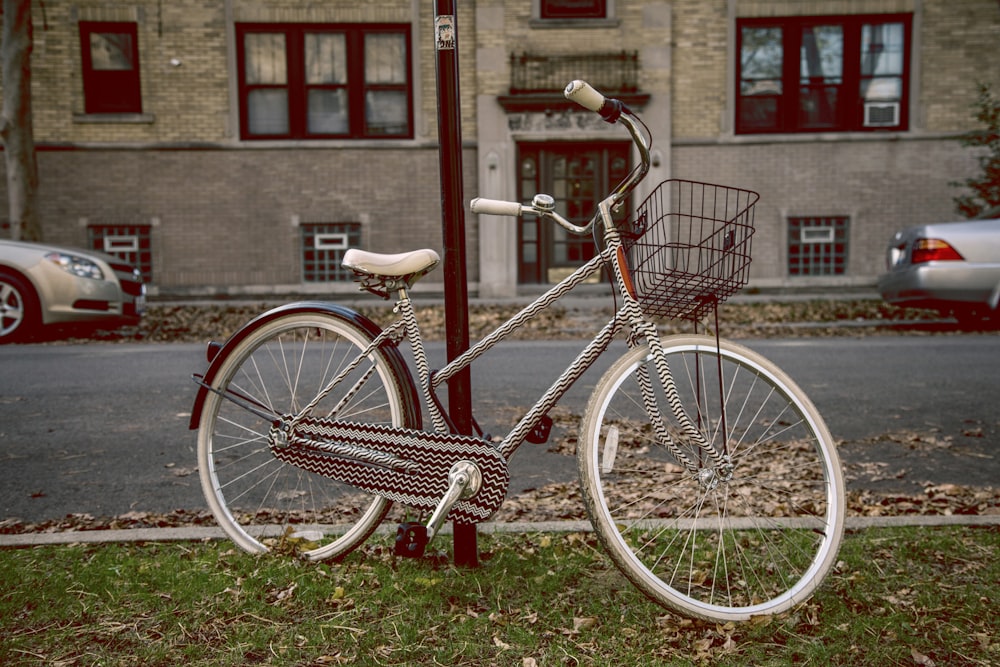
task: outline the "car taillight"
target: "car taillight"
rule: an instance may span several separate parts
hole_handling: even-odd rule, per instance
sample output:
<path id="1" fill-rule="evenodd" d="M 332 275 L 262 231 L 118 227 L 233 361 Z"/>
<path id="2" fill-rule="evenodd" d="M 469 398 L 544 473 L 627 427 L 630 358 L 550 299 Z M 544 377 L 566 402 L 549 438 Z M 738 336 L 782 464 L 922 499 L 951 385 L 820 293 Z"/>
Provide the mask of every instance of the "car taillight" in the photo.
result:
<path id="1" fill-rule="evenodd" d="M 965 259 L 952 246 L 945 241 L 938 239 L 933 239 L 919 238 L 913 245 L 911 255 L 911 263 L 915 264 L 932 261 L 960 261 Z"/>

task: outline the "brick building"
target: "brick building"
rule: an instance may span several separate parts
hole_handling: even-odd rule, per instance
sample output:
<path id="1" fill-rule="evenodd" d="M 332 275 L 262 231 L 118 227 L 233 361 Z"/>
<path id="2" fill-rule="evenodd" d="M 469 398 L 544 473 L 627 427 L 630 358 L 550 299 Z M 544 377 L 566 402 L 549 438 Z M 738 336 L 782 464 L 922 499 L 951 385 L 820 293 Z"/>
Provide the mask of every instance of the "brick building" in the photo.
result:
<path id="1" fill-rule="evenodd" d="M 624 133 L 564 104 L 560 89 L 570 79 L 583 78 L 629 102 L 653 129 L 656 149 L 650 185 L 668 177 L 734 184 L 760 192 L 751 284 L 766 286 L 870 285 L 882 269 L 885 240 L 901 225 L 954 219 L 952 183 L 975 173 L 975 158 L 955 138 L 974 127 L 973 108 L 978 80 L 1000 89 L 1000 4 L 991 0 L 478 0 L 457 3 L 463 125 L 465 198 L 530 199 L 536 190 L 554 194 L 572 220 L 589 218 L 591 195 L 628 168 L 632 158 Z M 327 1 L 281 0 L 48 0 L 34 3 L 33 98 L 43 232 L 50 242 L 109 249 L 138 261 L 158 293 L 354 292 L 339 268 L 339 256 L 348 244 L 385 252 L 441 245 L 433 2 L 426 0 Z M 548 224 L 466 214 L 470 290 L 484 296 L 507 296 L 557 278 L 591 252 L 588 239 L 566 238 Z M 419 285 L 440 290 L 440 270 Z"/>

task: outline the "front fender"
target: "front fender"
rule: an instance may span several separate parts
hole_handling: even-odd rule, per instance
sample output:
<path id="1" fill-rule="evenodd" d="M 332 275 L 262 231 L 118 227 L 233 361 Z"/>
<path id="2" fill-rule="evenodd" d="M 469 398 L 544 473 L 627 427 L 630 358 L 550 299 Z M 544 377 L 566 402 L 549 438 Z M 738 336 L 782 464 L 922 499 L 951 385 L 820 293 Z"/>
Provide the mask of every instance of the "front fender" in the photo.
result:
<path id="1" fill-rule="evenodd" d="M 277 307 L 261 314 L 242 327 L 221 345 L 215 342 L 209 343 L 207 353 L 209 365 L 203 376 L 194 375 L 199 384 L 192 410 L 188 429 L 198 429 L 205 400 L 210 390 L 205 385 L 212 385 L 215 377 L 223 363 L 238 345 L 243 340 L 259 326 L 284 316 L 306 312 L 322 312 L 346 320 L 355 327 L 375 337 L 381 333 L 380 327 L 364 316 L 348 308 L 335 304 L 323 302 L 296 302 Z M 402 356 L 395 345 L 385 345 L 382 350 L 391 367 L 400 379 L 410 380 L 409 370 Z M 400 390 L 413 392 L 411 405 L 417 405 L 416 391 L 411 380 Z"/>

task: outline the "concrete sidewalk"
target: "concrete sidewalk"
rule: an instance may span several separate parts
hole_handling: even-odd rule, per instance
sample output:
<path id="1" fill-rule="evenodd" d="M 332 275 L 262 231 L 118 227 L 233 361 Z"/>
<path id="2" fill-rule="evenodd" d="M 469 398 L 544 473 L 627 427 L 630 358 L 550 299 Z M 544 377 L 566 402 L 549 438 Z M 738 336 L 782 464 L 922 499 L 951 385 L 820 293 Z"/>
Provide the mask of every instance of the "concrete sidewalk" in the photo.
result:
<path id="1" fill-rule="evenodd" d="M 199 541 L 228 539 L 220 527 L 179 527 L 175 528 L 145 528 L 114 530 L 71 531 L 48 533 L 31 533 L 8 535 L 0 535 L 0 548 L 93 543 L 114 543 Z M 848 517 L 845 524 L 848 530 L 889 527 L 986 526 L 1000 526 L 1000 515 L 908 515 L 883 517 Z M 558 522 L 534 522 L 486 523 L 478 525 L 478 533 L 483 534 L 514 533 L 551 533 L 592 532 L 592 527 L 589 521 L 562 521 Z M 377 534 L 394 534 L 396 526 L 385 524 L 377 530 Z M 451 524 L 446 524 L 440 534 L 450 535 L 452 531 Z"/>

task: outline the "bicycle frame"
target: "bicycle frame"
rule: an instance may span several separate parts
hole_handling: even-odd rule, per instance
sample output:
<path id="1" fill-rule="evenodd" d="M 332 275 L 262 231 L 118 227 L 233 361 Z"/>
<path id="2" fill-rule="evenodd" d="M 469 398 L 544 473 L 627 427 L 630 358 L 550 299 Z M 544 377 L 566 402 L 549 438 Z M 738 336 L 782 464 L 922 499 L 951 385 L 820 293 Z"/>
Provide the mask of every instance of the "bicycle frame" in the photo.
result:
<path id="1" fill-rule="evenodd" d="M 410 509 L 397 530 L 393 554 L 419 558 L 449 518 L 459 525 L 487 521 L 504 504 L 510 484 L 509 461 L 524 441 L 543 443 L 553 422 L 547 414 L 621 333 L 630 349 L 613 362 L 595 386 L 582 419 L 577 455 L 582 497 L 598 538 L 623 574 L 651 599 L 682 614 L 714 621 L 745 620 L 762 613 L 779 613 L 803 602 L 833 566 L 843 531 L 846 492 L 832 437 L 808 397 L 781 370 L 755 352 L 717 337 L 694 335 L 659 338 L 658 318 L 700 320 L 747 282 L 755 193 L 739 188 L 671 179 L 656 186 L 621 225 L 612 215 L 650 170 L 648 130 L 620 101 L 606 98 L 578 79 L 567 86 L 566 97 L 629 130 L 641 160 L 602 202 L 588 224 L 579 227 L 557 214 L 554 198 L 538 193 L 530 205 L 478 198 L 470 206 L 475 214 L 546 217 L 575 234 L 598 232 L 598 254 L 438 370 L 431 372 L 410 292 L 412 284 L 440 261 L 428 248 L 394 256 L 349 249 L 343 263 L 357 274 L 362 288 L 395 301 L 395 319 L 384 329 L 350 309 L 323 303 L 290 303 L 260 315 L 219 346 L 209 345 L 209 371 L 195 378 L 200 387 L 190 423 L 199 429 L 199 478 L 214 516 L 239 546 L 255 553 L 287 548 L 315 560 L 344 556 L 370 537 L 395 501 Z M 558 300 L 606 267 L 615 288 L 615 313 L 561 372 L 499 441 L 458 431 L 436 395 L 439 388 Z M 412 363 L 398 348 L 408 339 Z M 718 405 L 708 392 L 717 385 Z"/>
<path id="2" fill-rule="evenodd" d="M 544 294 L 429 378 L 421 377 L 425 399 L 428 406 L 437 407 L 433 395 L 438 387 L 515 332 L 525 323 L 591 276 L 600 271 L 613 251 L 607 250 L 594 258 Z M 625 325 L 624 316 L 631 308 L 625 304 L 586 346 L 496 447 L 503 457 L 509 460 L 528 435 L 544 416 L 607 348 L 616 335 Z"/>
<path id="3" fill-rule="evenodd" d="M 448 511 L 460 499 L 469 499 L 469 517 L 490 515 L 502 504 L 508 479 L 506 463 L 536 428 L 540 437 L 548 432 L 547 414 L 624 328 L 629 327 L 628 346 L 646 345 L 656 371 L 643 367 L 637 371 L 642 403 L 658 438 L 692 474 L 702 466 L 681 450 L 659 407 L 653 381 L 658 378 L 681 436 L 702 449 L 722 473 L 730 466 L 727 455 L 708 442 L 683 409 L 654 323 L 646 317 L 631 280 L 623 238 L 612 215 L 648 173 L 650 165 L 648 130 L 622 103 L 610 99 L 598 108 L 607 122 L 619 122 L 629 131 L 641 160 L 615 189 L 597 204 L 597 214 L 584 226 L 574 225 L 556 212 L 552 196 L 536 195 L 531 206 L 480 199 L 472 201 L 472 211 L 505 215 L 532 213 L 550 219 L 575 234 L 585 234 L 599 224 L 604 246 L 597 255 L 437 372 L 431 373 L 409 290 L 410 278 L 362 271 L 362 287 L 384 297 L 395 291 L 397 319 L 385 329 L 363 325 L 371 335 L 370 343 L 306 404 L 292 415 L 270 414 L 267 408 L 236 393 L 219 391 L 212 386 L 217 357 L 204 378 L 195 377 L 201 387 L 192 416 L 192 427 L 207 392 L 212 392 L 273 423 L 267 438 L 275 456 L 286 463 L 337 478 L 351 485 L 392 494 L 400 483 L 407 489 L 409 504 L 436 507 L 427 529 L 428 540 L 435 534 Z M 438 399 L 435 390 L 549 306 L 607 266 L 618 294 L 623 300 L 620 308 L 498 444 L 457 431 Z M 383 347 L 395 347 L 406 338 L 410 343 L 420 385 L 415 388 L 411 372 L 399 373 L 433 423 L 433 430 L 416 428 L 391 430 L 390 441 L 369 440 L 365 427 L 337 421 L 336 416 L 376 371 L 364 363 Z M 442 480 L 391 480 L 392 471 L 418 470 L 406 458 L 421 459 L 420 447 L 425 445 L 464 459 L 452 461 L 444 499 L 431 490 Z M 329 460 L 309 454 L 310 449 L 325 451 L 364 464 L 379 466 L 383 472 L 338 470 Z M 336 406 L 324 409 L 326 417 L 312 413 L 335 389 L 344 392 Z M 343 444 L 322 441 L 323 431 L 337 431 Z M 357 370 L 363 371 L 348 387 L 337 387 Z M 283 446 L 294 439 L 304 447 L 296 451 Z M 353 437 L 366 444 L 357 447 L 349 443 Z M 341 316 L 356 320 L 350 310 Z M 315 431 L 320 440 L 304 434 Z M 220 353 L 224 356 L 230 340 Z"/>
<path id="4" fill-rule="evenodd" d="M 455 433 L 450 420 L 440 406 L 435 390 L 519 329 L 528 321 L 607 266 L 611 267 L 615 288 L 624 301 L 620 308 L 502 440 L 494 446 L 504 459 L 509 460 L 531 432 L 577 380 L 587 371 L 623 328 L 630 327 L 629 346 L 648 344 L 658 373 L 665 381 L 669 391 L 673 384 L 660 344 L 656 326 L 645 318 L 630 284 L 622 240 L 612 214 L 649 171 L 649 143 L 630 114 L 623 114 L 617 120 L 627 128 L 640 153 L 640 162 L 620 184 L 598 206 L 598 212 L 587 225 L 580 227 L 568 222 L 549 207 L 528 209 L 536 214 L 553 218 L 558 224 L 578 234 L 586 233 L 600 220 L 606 248 L 438 371 L 431 373 L 414 308 L 406 287 L 399 287 L 395 310 L 400 317 L 374 339 L 367 349 L 289 422 L 291 427 L 306 417 L 336 384 L 381 345 L 406 339 L 410 341 L 419 380 L 419 394 L 437 433 Z M 701 445 L 718 465 L 726 465 L 725 457 L 710 446 L 682 411 L 678 410 L 676 416 L 685 434 Z M 698 467 L 673 445 L 671 437 L 656 410 L 650 407 L 650 417 L 661 439 L 668 444 L 680 461 L 694 471 Z M 646 398 L 648 407 L 654 405 L 651 384 Z"/>

